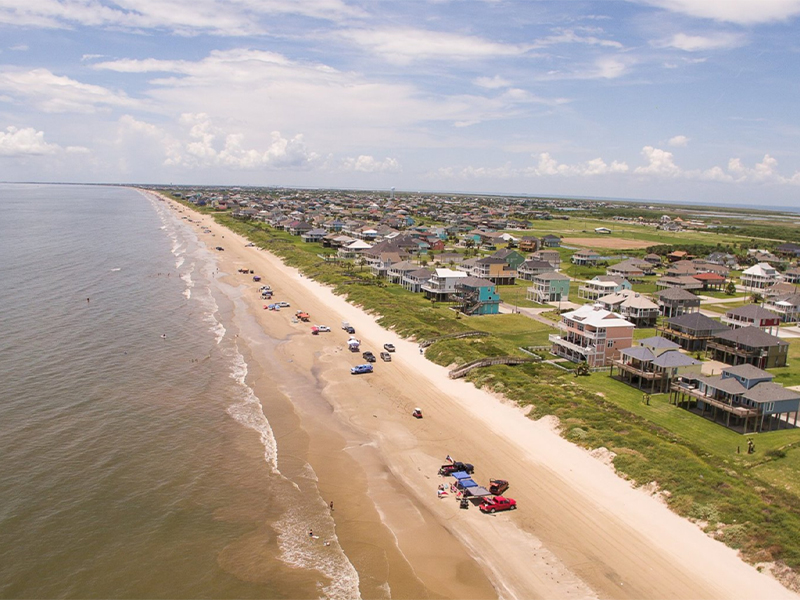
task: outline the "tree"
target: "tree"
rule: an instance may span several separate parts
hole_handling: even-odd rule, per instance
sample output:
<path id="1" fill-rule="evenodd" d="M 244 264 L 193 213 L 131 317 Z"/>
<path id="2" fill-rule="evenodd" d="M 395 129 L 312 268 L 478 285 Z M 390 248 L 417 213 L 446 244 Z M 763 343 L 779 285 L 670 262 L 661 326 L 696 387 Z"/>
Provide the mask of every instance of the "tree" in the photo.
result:
<path id="1" fill-rule="evenodd" d="M 726 285 L 725 292 L 726 294 L 732 296 L 736 294 L 736 287 L 733 281 L 731 281 Z"/>
<path id="2" fill-rule="evenodd" d="M 590 368 L 587 362 L 583 361 L 584 362 L 579 362 L 574 371 L 575 376 L 587 376 L 591 374 Z"/>
<path id="3" fill-rule="evenodd" d="M 751 301 L 756 304 L 758 304 L 762 302 L 763 301 L 763 297 L 760 293 L 756 292 L 754 292 L 751 297 Z"/>
<path id="4" fill-rule="evenodd" d="M 360 267 L 360 271 L 363 271 L 363 267 L 367 264 L 367 261 L 365 257 L 361 257 L 358 259 L 358 263 Z"/>

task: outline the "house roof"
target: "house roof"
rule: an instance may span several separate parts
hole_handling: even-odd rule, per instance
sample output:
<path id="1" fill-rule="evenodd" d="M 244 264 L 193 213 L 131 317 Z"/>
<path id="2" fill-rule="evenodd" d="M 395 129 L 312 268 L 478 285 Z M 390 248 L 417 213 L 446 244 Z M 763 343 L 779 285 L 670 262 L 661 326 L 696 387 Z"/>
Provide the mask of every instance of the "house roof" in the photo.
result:
<path id="1" fill-rule="evenodd" d="M 534 278 L 537 280 L 543 280 L 547 281 L 554 280 L 558 280 L 562 281 L 565 280 L 569 281 L 570 279 L 567 275 L 552 271 L 554 272 L 546 272 L 538 274 Z"/>
<path id="2" fill-rule="evenodd" d="M 689 329 L 707 331 L 728 331 L 730 327 L 698 312 L 693 313 L 688 313 L 667 319 L 666 322 L 672 325 L 677 325 Z"/>
<path id="3" fill-rule="evenodd" d="M 770 265 L 762 262 L 755 265 L 743 271 L 741 275 L 756 275 L 768 277 L 776 274 L 775 268 Z"/>
<path id="4" fill-rule="evenodd" d="M 755 326 L 748 326 L 742 328 L 726 331 L 715 336 L 719 339 L 750 347 L 762 347 L 785 346 L 789 343 L 773 335 L 767 333 Z"/>
<path id="5" fill-rule="evenodd" d="M 456 284 L 460 286 L 465 286 L 475 288 L 481 288 L 490 287 L 494 288 L 495 284 L 489 280 L 479 277 L 470 276 L 463 278 Z"/>
<path id="6" fill-rule="evenodd" d="M 766 378 L 771 380 L 774 376 L 772 374 L 759 368 L 747 363 L 739 365 L 723 368 L 721 372 L 744 378 L 745 379 L 761 379 Z"/>
<path id="7" fill-rule="evenodd" d="M 737 380 L 734 378 L 723 378 L 718 375 L 709 377 L 703 376 L 698 377 L 698 380 L 715 389 L 734 395 L 739 395 L 745 392 L 746 388 Z"/>
<path id="8" fill-rule="evenodd" d="M 643 362 L 651 362 L 654 360 L 655 356 L 651 349 L 643 346 L 633 346 L 635 347 L 626 348 L 619 351 L 624 356 L 634 358 Z"/>
<path id="9" fill-rule="evenodd" d="M 691 276 L 700 281 L 725 281 L 726 277 L 716 273 L 710 272 L 706 272 L 702 273 L 697 273 Z"/>
<path id="10" fill-rule="evenodd" d="M 771 382 L 763 382 L 754 386 L 742 395 L 746 398 L 757 403 L 772 402 L 784 400 L 800 400 L 800 392 L 782 386 L 782 385 Z"/>
<path id="11" fill-rule="evenodd" d="M 658 336 L 655 336 L 639 340 L 639 345 L 654 349 L 660 349 L 664 348 L 669 349 L 676 349 L 680 347 L 680 345 L 666 338 Z"/>
<path id="12" fill-rule="evenodd" d="M 566 319 L 572 319 L 588 325 L 601 328 L 618 327 L 628 327 L 633 328 L 634 324 L 628 321 L 617 314 L 601 308 L 592 306 L 587 304 L 573 311 L 568 312 L 561 315 Z"/>
<path id="13" fill-rule="evenodd" d="M 435 276 L 438 278 L 463 278 L 469 276 L 463 271 L 458 271 L 445 268 L 436 268 L 435 271 Z"/>
<path id="14" fill-rule="evenodd" d="M 624 277 L 617 275 L 596 275 L 591 281 L 606 283 L 613 283 L 617 285 L 622 285 L 628 281 Z"/>
<path id="15" fill-rule="evenodd" d="M 432 272 L 429 269 L 423 268 L 407 271 L 404 276 L 414 278 L 427 280 L 432 276 Z"/>
<path id="16" fill-rule="evenodd" d="M 644 309 L 658 309 L 657 305 L 647 298 L 639 293 L 624 289 L 622 290 L 602 297 L 598 299 L 599 303 L 610 305 L 619 305 L 625 307 Z"/>
<path id="17" fill-rule="evenodd" d="M 672 287 L 656 293 L 657 298 L 669 300 L 676 300 L 695 301 L 699 306 L 700 302 L 700 299 L 689 291 L 679 287 Z"/>
<path id="18" fill-rule="evenodd" d="M 549 262 L 540 260 L 530 259 L 521 264 L 519 268 L 521 271 L 523 266 L 527 269 L 535 270 L 542 269 L 552 269 L 553 267 Z"/>
<path id="19" fill-rule="evenodd" d="M 402 262 L 395 263 L 390 267 L 390 271 L 397 272 L 410 272 L 418 269 L 418 265 L 415 264 L 409 261 L 400 261 Z"/>
<path id="20" fill-rule="evenodd" d="M 368 249 L 372 247 L 372 245 L 361 240 L 356 240 L 351 243 L 347 245 L 347 248 L 353 250 L 364 249 Z"/>
<path id="21" fill-rule="evenodd" d="M 671 368 L 689 366 L 701 364 L 699 361 L 677 350 L 669 350 L 656 357 L 653 361 L 653 365 L 665 368 Z"/>
<path id="22" fill-rule="evenodd" d="M 725 314 L 727 316 L 735 316 L 753 320 L 776 319 L 776 314 L 764 308 L 757 304 L 750 304 L 728 310 Z"/>

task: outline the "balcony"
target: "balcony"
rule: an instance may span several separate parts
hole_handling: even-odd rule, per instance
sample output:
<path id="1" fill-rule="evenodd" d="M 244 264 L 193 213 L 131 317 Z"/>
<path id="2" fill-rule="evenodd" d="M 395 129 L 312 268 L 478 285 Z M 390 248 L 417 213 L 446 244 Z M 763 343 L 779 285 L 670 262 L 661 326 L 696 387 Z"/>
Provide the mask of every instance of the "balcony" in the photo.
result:
<path id="1" fill-rule="evenodd" d="M 574 327 L 570 327 L 560 321 L 557 325 L 559 329 L 568 333 L 572 333 L 577 336 L 584 337 L 593 340 L 604 340 L 607 336 L 605 330 L 597 332 L 598 331 L 580 330 Z"/>
<path id="2" fill-rule="evenodd" d="M 558 335 L 550 334 L 547 339 L 552 343 L 569 349 L 575 352 L 585 355 L 594 354 L 596 350 L 595 346 L 582 346 L 567 340 Z"/>

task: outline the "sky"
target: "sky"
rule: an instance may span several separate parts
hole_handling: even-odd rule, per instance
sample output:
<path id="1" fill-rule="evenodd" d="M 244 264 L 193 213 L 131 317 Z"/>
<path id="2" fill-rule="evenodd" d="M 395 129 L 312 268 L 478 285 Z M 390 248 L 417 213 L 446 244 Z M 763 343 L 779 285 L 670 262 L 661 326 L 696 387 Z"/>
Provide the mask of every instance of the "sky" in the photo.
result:
<path id="1" fill-rule="evenodd" d="M 0 0 L 0 181 L 35 181 L 280 186 L 605 197 L 766 206 L 800 206 L 800 0 L 116 0 Z"/>

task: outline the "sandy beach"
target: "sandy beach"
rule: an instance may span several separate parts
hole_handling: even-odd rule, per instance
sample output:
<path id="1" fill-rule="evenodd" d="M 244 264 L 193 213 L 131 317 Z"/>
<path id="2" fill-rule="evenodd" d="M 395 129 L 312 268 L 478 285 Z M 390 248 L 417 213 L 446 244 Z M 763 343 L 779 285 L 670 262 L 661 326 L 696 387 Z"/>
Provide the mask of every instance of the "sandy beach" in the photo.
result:
<path id="1" fill-rule="evenodd" d="M 314 375 L 322 395 L 316 402 L 295 402 L 283 418 L 269 416 L 277 438 L 301 434 L 307 439 L 307 460 L 317 475 L 322 496 L 335 502 L 333 514 L 338 542 L 358 572 L 363 597 L 432 598 L 798 598 L 778 582 L 741 561 L 735 551 L 705 535 L 696 525 L 675 515 L 661 501 L 618 477 L 608 465 L 558 436 L 552 420 L 531 421 L 517 407 L 462 380 L 449 380 L 446 369 L 427 361 L 416 344 L 378 326 L 374 318 L 317 283 L 302 276 L 266 251 L 246 246 L 247 241 L 206 217 L 172 202 L 174 209 L 212 230 L 207 235 L 194 223 L 187 223 L 210 248 L 220 245 L 218 277 L 238 289 L 256 327 L 276 338 L 288 340 L 279 346 L 286 396 L 292 398 L 292 374 Z M 478 483 L 499 477 L 512 482 L 508 495 L 516 499 L 520 510 L 488 516 L 473 507 L 462 511 L 453 497 L 437 499 L 438 469 L 447 455 L 475 464 Z M 364 349 L 378 354 L 387 341 L 398 347 L 389 364 L 379 360 L 372 375 L 351 376 L 350 367 L 363 362 L 360 355 L 347 352 L 341 321 L 351 322 Z M 275 299 L 288 301 L 292 307 L 278 312 L 264 310 L 253 277 L 236 272 L 243 267 L 254 270 L 275 292 Z M 258 394 L 258 340 L 242 331 L 241 342 L 247 346 L 251 385 Z M 297 308 L 311 313 L 311 323 L 291 322 Z M 333 331 L 311 336 L 310 324 L 327 324 Z M 425 419 L 415 420 L 410 414 L 415 405 L 424 408 Z"/>

